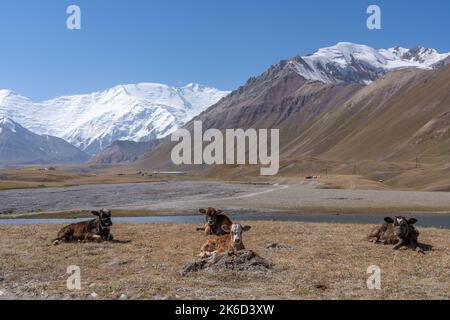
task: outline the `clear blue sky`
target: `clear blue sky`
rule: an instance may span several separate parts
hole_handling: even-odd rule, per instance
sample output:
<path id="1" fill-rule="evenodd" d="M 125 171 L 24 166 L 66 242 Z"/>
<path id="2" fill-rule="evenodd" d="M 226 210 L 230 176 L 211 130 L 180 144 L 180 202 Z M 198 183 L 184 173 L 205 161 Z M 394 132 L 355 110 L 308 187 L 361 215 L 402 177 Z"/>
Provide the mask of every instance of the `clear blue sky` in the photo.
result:
<path id="1" fill-rule="evenodd" d="M 272 64 L 297 54 L 308 54 L 318 48 L 345 41 L 367 44 L 377 48 L 399 45 L 406 47 L 421 45 L 447 52 L 450 51 L 450 0 L 413 1 L 409 0 L 382 1 L 350 0 L 336 1 L 314 0 L 123 0 L 0 0 L 0 88 L 12 90 L 37 100 L 65 94 L 84 93 L 107 88 L 119 84 L 142 82 L 158 82 L 173 85 L 184 85 L 192 81 L 231 90 L 244 83 L 248 77 L 259 74 Z M 82 30 L 72 32 L 66 28 L 66 7 L 71 4 L 80 5 L 82 12 Z M 366 28 L 366 9 L 369 4 L 378 4 L 382 10 L 382 31 L 371 31 Z"/>

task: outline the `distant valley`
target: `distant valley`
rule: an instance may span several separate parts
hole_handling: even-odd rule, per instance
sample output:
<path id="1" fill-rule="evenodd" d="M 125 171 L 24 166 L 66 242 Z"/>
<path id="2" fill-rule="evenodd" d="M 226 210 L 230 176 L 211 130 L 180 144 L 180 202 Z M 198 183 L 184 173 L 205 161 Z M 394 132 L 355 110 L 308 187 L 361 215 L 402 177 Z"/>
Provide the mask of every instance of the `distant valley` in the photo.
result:
<path id="1" fill-rule="evenodd" d="M 60 97 L 42 102 L 35 102 L 10 90 L 0 90 L 0 115 L 10 119 L 36 134 L 43 134 L 60 137 L 91 156 L 110 146 L 114 142 L 118 140 L 125 140 L 139 142 L 152 140 L 164 137 L 183 125 L 192 118 L 228 94 L 228 92 L 205 86 L 194 84 L 178 88 L 156 83 L 143 83 L 139 84 L 120 85 L 110 89 L 89 94 Z"/>
<path id="2" fill-rule="evenodd" d="M 450 190 L 450 176 L 448 162 L 450 151 L 450 68 L 447 64 L 448 54 L 437 54 L 435 50 L 422 48 L 407 50 L 401 48 L 385 50 L 392 53 L 393 60 L 383 60 L 378 52 L 365 46 L 342 43 L 304 58 L 296 57 L 278 62 L 258 77 L 249 78 L 248 82 L 184 126 L 191 131 L 194 120 L 202 121 L 204 129 L 215 128 L 222 130 L 229 128 L 280 128 L 281 176 L 300 176 L 304 173 L 313 173 L 317 175 L 336 174 L 360 174 L 376 181 L 405 186 L 410 185 L 435 190 Z M 159 146 L 139 159 L 136 166 L 143 168 L 181 169 L 170 164 L 170 152 L 174 144 L 166 138 Z M 210 177 L 226 176 L 231 179 L 246 176 L 258 176 L 258 169 L 251 166 L 196 166 Z M 378 64 L 386 67 L 378 69 L 379 73 L 369 73 Z M 396 64 L 397 68 L 385 68 Z"/>
<path id="3" fill-rule="evenodd" d="M 281 136 L 281 175 L 298 174 L 306 170 L 321 171 L 329 165 L 338 173 L 354 173 L 358 171 L 379 180 L 394 179 L 403 169 L 393 174 L 377 167 L 376 163 L 397 164 L 403 168 L 414 162 L 432 163 L 443 166 L 450 153 L 450 103 L 449 99 L 450 53 L 438 53 L 435 49 L 419 47 L 410 49 L 399 47 L 377 50 L 364 45 L 342 42 L 334 46 L 320 49 L 310 55 L 298 56 L 279 62 L 257 77 L 250 77 L 246 84 L 231 93 L 213 88 L 194 84 L 179 88 L 158 84 L 121 85 L 107 90 L 85 95 L 61 97 L 38 103 L 7 90 L 0 90 L 0 116 L 38 136 L 57 137 L 75 146 L 68 154 L 72 159 L 36 156 L 37 150 L 28 158 L 38 161 L 80 162 L 89 160 L 94 164 L 136 163 L 139 168 L 154 169 L 179 169 L 170 164 L 170 151 L 173 145 L 166 136 L 182 127 L 192 129 L 192 120 L 201 120 L 205 128 L 279 128 Z M 25 146 L 27 141 L 13 143 L 2 139 L 3 160 L 0 164 L 14 162 L 13 149 Z M 197 168 L 215 176 L 225 170 L 232 176 L 242 174 L 241 169 L 212 167 Z M 36 147 L 53 155 L 61 151 L 48 149 L 63 146 L 54 144 Z M 434 167 L 434 174 L 447 169 Z M 450 184 L 450 174 L 443 177 Z M 439 188 L 446 188 L 446 181 Z M 364 170 L 361 163 L 366 163 Z"/>

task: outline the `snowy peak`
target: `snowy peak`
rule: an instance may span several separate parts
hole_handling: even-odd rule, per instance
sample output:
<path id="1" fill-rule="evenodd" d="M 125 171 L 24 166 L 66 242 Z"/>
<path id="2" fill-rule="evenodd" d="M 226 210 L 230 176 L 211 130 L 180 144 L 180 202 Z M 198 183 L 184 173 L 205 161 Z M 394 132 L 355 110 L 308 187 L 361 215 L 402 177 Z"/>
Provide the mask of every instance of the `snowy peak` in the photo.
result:
<path id="1" fill-rule="evenodd" d="M 320 49 L 314 53 L 303 57 L 296 57 L 290 60 L 290 66 L 300 75 L 309 80 L 315 80 L 327 83 L 337 83 L 342 82 L 353 83 L 368 84 L 390 71 L 401 68 L 413 67 L 424 69 L 432 69 L 441 62 L 450 57 L 450 53 L 439 54 L 435 49 L 421 47 L 417 47 L 412 49 L 406 49 L 398 46 L 393 48 L 377 50 L 366 45 L 355 44 L 348 42 L 341 42 L 333 46 Z"/>
<path id="2" fill-rule="evenodd" d="M 3 100 L 15 95 L 16 95 L 13 91 L 9 90 L 0 90 L 0 101 L 4 101 Z"/>
<path id="3" fill-rule="evenodd" d="M 37 103 L 6 90 L 0 91 L 0 116 L 4 116 L 22 124 L 33 132 L 60 137 L 92 155 L 107 147 L 117 140 L 148 141 L 166 136 L 179 128 L 192 118 L 217 102 L 229 92 L 197 84 L 191 84 L 185 87 L 172 87 L 167 85 L 155 83 L 140 83 L 136 84 L 119 85 L 109 89 L 82 95 L 64 96 Z"/>
<path id="4" fill-rule="evenodd" d="M 340 42 L 334 46 L 320 49 L 313 54 L 303 58 L 307 61 L 328 61 L 332 60 L 337 64 L 344 66 L 350 63 L 355 60 L 358 61 L 362 61 L 366 62 L 370 64 L 381 64 L 385 63 L 385 58 L 374 49 L 368 46 L 364 45 L 359 45 L 351 43 L 345 42 Z"/>
<path id="5" fill-rule="evenodd" d="M 0 117 L 0 127 L 11 130 L 15 129 L 15 127 L 16 123 L 10 119 L 5 117 Z"/>
<path id="6" fill-rule="evenodd" d="M 4 130 L 8 130 L 14 133 L 16 132 L 16 123 L 10 119 L 5 117 L 0 117 L 0 135 L 3 131 Z"/>
<path id="7" fill-rule="evenodd" d="M 9 90 L 0 90 L 0 105 L 6 103 L 15 103 L 26 104 L 30 103 L 30 100 L 27 98 L 18 94 L 13 91 Z"/>
<path id="8" fill-rule="evenodd" d="M 393 54 L 399 59 L 413 63 L 417 63 L 418 67 L 428 68 L 442 60 L 446 59 L 450 54 L 450 53 L 446 53 L 442 54 L 438 53 L 436 49 L 421 47 L 421 46 L 410 49 L 406 49 L 398 46 L 393 48 L 387 49 L 387 51 Z"/>

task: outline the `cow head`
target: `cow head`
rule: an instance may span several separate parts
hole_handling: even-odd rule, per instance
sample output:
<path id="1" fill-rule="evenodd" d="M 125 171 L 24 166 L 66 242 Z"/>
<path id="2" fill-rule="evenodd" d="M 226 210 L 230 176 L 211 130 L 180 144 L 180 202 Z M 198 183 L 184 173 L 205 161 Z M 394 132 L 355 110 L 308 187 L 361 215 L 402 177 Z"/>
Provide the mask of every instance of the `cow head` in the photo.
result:
<path id="1" fill-rule="evenodd" d="M 246 231 L 248 231 L 252 228 L 249 226 L 243 226 L 239 224 L 233 224 L 229 230 L 225 230 L 227 229 L 227 226 L 223 226 L 224 230 L 231 233 L 230 234 L 233 246 L 234 245 L 238 245 L 242 243 L 243 242 L 242 237 L 242 233 Z"/>
<path id="2" fill-rule="evenodd" d="M 99 211 L 92 211 L 92 214 L 97 216 L 99 220 L 100 227 L 103 229 L 110 228 L 112 225 L 111 215 L 111 211 L 106 209 L 102 209 Z"/>
<path id="3" fill-rule="evenodd" d="M 394 218 L 396 219 L 389 218 L 385 218 L 385 221 L 392 224 L 394 228 L 394 234 L 399 237 L 402 238 L 406 237 L 413 226 L 417 221 L 417 219 L 412 218 L 408 219 L 402 216 L 398 216 Z"/>
<path id="4" fill-rule="evenodd" d="M 200 213 L 205 215 L 205 218 L 206 222 L 209 226 L 213 226 L 217 225 L 218 221 L 218 215 L 222 213 L 222 210 L 216 210 L 215 208 L 211 208 L 211 207 L 206 210 L 207 209 L 199 209 L 199 211 Z"/>

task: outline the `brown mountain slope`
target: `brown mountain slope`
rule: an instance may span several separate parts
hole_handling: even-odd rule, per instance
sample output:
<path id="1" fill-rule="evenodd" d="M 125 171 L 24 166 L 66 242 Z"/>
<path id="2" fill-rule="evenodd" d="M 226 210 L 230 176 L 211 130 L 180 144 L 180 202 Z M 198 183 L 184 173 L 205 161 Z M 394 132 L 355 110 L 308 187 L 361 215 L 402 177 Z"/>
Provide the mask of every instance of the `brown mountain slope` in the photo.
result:
<path id="1" fill-rule="evenodd" d="M 120 141 L 116 141 L 110 146 L 101 151 L 101 152 L 89 160 L 89 164 L 106 164 L 129 163 L 134 162 L 140 156 L 145 153 L 150 151 L 157 146 L 160 140 L 153 140 L 149 142 Z"/>
<path id="2" fill-rule="evenodd" d="M 341 105 L 364 86 L 349 84 L 324 84 L 320 82 L 307 81 L 296 73 L 290 66 L 289 61 L 282 61 L 257 78 L 250 78 L 245 86 L 241 87 L 184 126 L 192 131 L 193 121 L 202 121 L 204 130 L 209 128 L 226 129 L 243 128 L 280 128 L 280 145 L 285 145 L 320 118 L 325 111 L 337 105 Z M 170 153 L 174 144 L 167 137 L 164 142 L 154 150 L 140 158 L 137 165 L 146 168 L 171 168 Z"/>
<path id="3" fill-rule="evenodd" d="M 246 84 L 193 120 L 203 120 L 204 131 L 208 128 L 280 128 L 281 176 L 309 172 L 320 172 L 327 168 L 338 173 L 354 173 L 353 165 L 360 164 L 359 173 L 372 178 L 392 179 L 408 170 L 417 162 L 441 165 L 446 162 L 450 153 L 450 66 L 432 71 L 405 69 L 390 73 L 368 86 L 345 84 L 330 85 L 317 82 L 306 81 L 291 69 L 289 61 L 282 61 L 257 78 L 251 78 Z M 174 144 L 167 139 L 158 148 L 140 158 L 138 162 L 140 167 L 181 169 L 171 164 L 170 152 Z M 202 168 L 208 175 L 223 175 L 229 178 L 245 174 L 258 175 L 259 169 L 228 166 Z M 410 186 L 414 184 L 410 171 L 407 179 Z M 192 122 L 185 127 L 192 130 Z M 396 179 L 395 185 L 402 185 Z"/>
<path id="4" fill-rule="evenodd" d="M 445 115 L 450 111 L 450 67 L 438 71 L 430 72 L 413 70 L 390 74 L 382 82 L 392 88 L 402 83 L 393 95 L 383 101 L 370 101 L 368 97 L 374 96 L 378 98 L 384 96 L 386 88 L 376 88 L 371 92 L 366 93 L 366 98 L 355 104 L 352 98 L 348 104 L 353 106 L 342 113 L 342 117 L 348 116 L 349 120 L 344 127 L 346 129 L 353 125 L 354 118 L 350 118 L 351 114 L 358 112 L 357 125 L 350 135 L 342 138 L 338 144 L 323 153 L 324 157 L 344 160 L 353 159 L 367 159 L 397 161 L 408 161 L 425 154 L 433 155 L 438 161 L 440 156 L 447 158 L 450 154 L 448 129 L 449 125 L 449 117 Z M 369 91 L 374 88 L 368 86 Z M 403 84 L 405 78 L 409 79 Z"/>
<path id="5" fill-rule="evenodd" d="M 449 154 L 448 137 L 445 133 L 445 127 L 448 127 L 448 112 L 450 112 L 450 67 L 437 71 L 424 71 L 413 69 L 408 69 L 391 73 L 359 91 L 343 105 L 332 108 L 308 129 L 283 148 L 283 156 L 294 157 L 307 155 L 318 156 L 328 159 L 344 161 L 377 160 L 413 160 L 417 156 L 427 153 L 444 156 Z"/>

